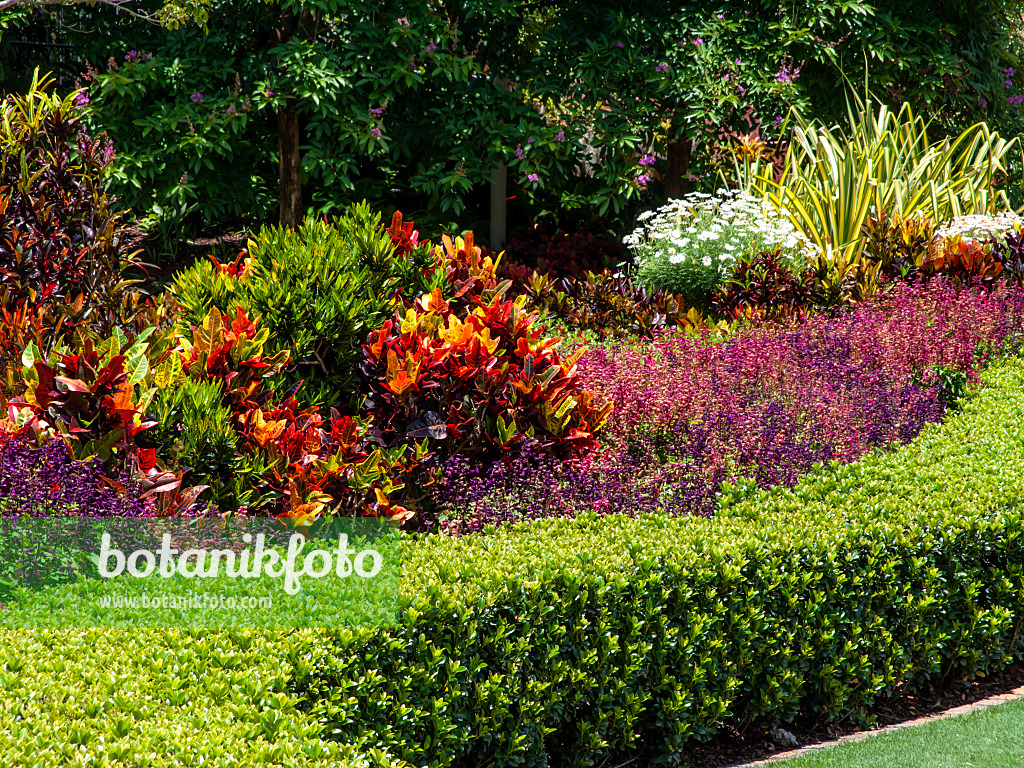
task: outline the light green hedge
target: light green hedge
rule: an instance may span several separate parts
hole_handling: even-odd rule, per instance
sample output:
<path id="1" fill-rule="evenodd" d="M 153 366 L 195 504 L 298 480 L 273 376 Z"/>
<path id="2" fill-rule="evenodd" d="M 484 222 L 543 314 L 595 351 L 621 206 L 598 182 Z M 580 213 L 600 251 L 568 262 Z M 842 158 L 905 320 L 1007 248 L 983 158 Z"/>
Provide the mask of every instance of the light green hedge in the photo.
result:
<path id="1" fill-rule="evenodd" d="M 402 626 L 386 631 L 266 633 L 5 633 L 2 639 L 0 753 L 16 755 L 12 765 L 258 765 L 359 765 L 388 753 L 413 765 L 593 765 L 631 748 L 678 762 L 691 739 L 708 737 L 724 725 L 780 723 L 800 713 L 827 720 L 850 713 L 861 719 L 874 701 L 895 690 L 940 677 L 969 678 L 1017 656 L 1024 603 L 1024 545 L 1021 504 L 1024 493 L 1024 365 L 1017 361 L 987 371 L 988 387 L 945 424 L 927 428 L 912 445 L 845 467 L 823 467 L 789 491 L 730 490 L 717 520 L 620 517 L 549 521 L 456 540 L 437 537 L 407 544 Z M 346 745 L 342 759 L 319 752 L 330 741 Z M 109 745 L 131 756 L 104 763 Z"/>
<path id="2" fill-rule="evenodd" d="M 1018 635 L 1024 607 L 1024 542 L 1020 504 L 1024 493 L 1024 365 L 1015 360 L 984 374 L 991 385 L 944 425 L 930 427 L 911 445 L 848 467 L 823 467 L 792 489 L 769 492 L 731 491 L 717 520 L 621 517 L 546 521 L 454 541 L 437 537 L 409 548 L 405 580 L 412 596 L 402 629 L 387 636 L 335 640 L 334 650 L 298 685 L 312 716 L 325 724 L 325 737 L 385 747 L 412 763 L 476 765 L 491 756 L 501 765 L 543 765 L 557 754 L 566 765 L 598 764 L 611 754 L 641 747 L 649 754 L 677 760 L 690 739 L 707 737 L 723 725 L 776 724 L 801 713 L 826 720 L 849 714 L 860 720 L 875 701 L 893 691 L 940 678 L 968 678 L 1009 661 L 1020 649 Z"/>
<path id="3" fill-rule="evenodd" d="M 302 768 L 402 768 L 403 764 L 371 749 L 364 753 L 320 740 L 318 726 L 300 713 L 290 689 L 297 674 L 301 676 L 323 640 L 311 632 L 257 632 L 250 630 L 224 632 L 145 630 L 0 630 L 0 766 L 9 767 L 165 768 L 176 767 L 247 768 L 270 765 Z"/>

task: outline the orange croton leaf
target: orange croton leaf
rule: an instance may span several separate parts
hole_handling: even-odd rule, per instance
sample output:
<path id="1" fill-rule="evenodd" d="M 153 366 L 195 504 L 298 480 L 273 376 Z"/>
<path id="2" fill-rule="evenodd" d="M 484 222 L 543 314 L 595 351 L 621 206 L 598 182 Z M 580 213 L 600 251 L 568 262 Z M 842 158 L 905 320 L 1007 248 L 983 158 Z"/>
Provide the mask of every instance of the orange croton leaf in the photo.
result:
<path id="1" fill-rule="evenodd" d="M 409 377 L 408 373 L 403 369 L 398 372 L 397 376 L 388 380 L 387 383 L 388 388 L 397 395 L 401 395 L 415 385 L 416 381 Z"/>
<path id="2" fill-rule="evenodd" d="M 387 380 L 395 379 L 400 369 L 401 370 L 397 355 L 395 351 L 392 349 L 387 352 Z"/>
<path id="3" fill-rule="evenodd" d="M 532 354 L 532 350 L 527 339 L 523 337 L 520 337 L 517 342 L 517 347 L 516 352 L 519 357 L 525 359 L 528 355 Z"/>
<path id="4" fill-rule="evenodd" d="M 472 337 L 474 333 L 474 327 L 470 322 L 462 323 L 454 314 L 449 316 L 447 328 L 441 327 L 438 332 L 442 340 L 447 344 L 451 346 L 459 346 L 468 342 Z"/>
<path id="5" fill-rule="evenodd" d="M 134 390 L 133 386 L 125 382 L 111 398 L 111 410 L 116 413 L 120 414 L 125 421 L 132 419 L 136 415 L 137 407 L 133 400 Z"/>
<path id="6" fill-rule="evenodd" d="M 236 314 L 231 323 L 231 333 L 238 337 L 244 334 L 251 338 L 255 333 L 256 329 L 255 323 L 249 319 L 245 310 L 240 305 L 236 309 Z"/>
<path id="7" fill-rule="evenodd" d="M 371 339 L 375 339 L 370 345 L 370 349 L 371 353 L 375 359 L 379 360 L 384 346 L 390 338 L 390 333 L 394 325 L 393 320 L 387 320 L 378 332 L 371 334 Z"/>
<path id="8" fill-rule="evenodd" d="M 252 424 L 254 428 L 254 438 L 261 447 L 266 447 L 267 443 L 278 438 L 284 430 L 287 424 L 286 420 L 271 421 L 267 422 L 261 409 L 256 409 L 252 419 Z"/>
<path id="9" fill-rule="evenodd" d="M 404 507 L 395 505 L 395 506 L 390 508 L 390 512 L 389 519 L 394 520 L 399 523 L 403 523 L 414 516 L 415 512 Z"/>
<path id="10" fill-rule="evenodd" d="M 430 312 L 435 312 L 443 314 L 449 311 L 449 303 L 444 299 L 440 288 L 434 288 L 432 292 L 428 294 L 424 294 L 417 300 L 417 304 L 425 311 Z"/>
<path id="11" fill-rule="evenodd" d="M 390 227 L 383 230 L 393 238 L 400 239 L 405 235 L 411 235 L 413 230 L 414 222 L 409 222 L 403 225 L 403 215 L 400 211 L 396 210 L 393 215 Z"/>
<path id="12" fill-rule="evenodd" d="M 448 235 L 444 234 L 442 237 L 443 253 L 450 259 L 454 259 L 457 254 L 452 240 Z"/>

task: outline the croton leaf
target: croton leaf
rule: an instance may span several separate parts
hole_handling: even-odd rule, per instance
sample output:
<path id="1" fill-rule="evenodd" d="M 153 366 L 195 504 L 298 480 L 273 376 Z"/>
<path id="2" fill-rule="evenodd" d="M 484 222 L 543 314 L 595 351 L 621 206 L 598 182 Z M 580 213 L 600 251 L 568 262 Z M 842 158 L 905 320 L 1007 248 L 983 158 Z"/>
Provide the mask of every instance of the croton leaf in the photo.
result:
<path id="1" fill-rule="evenodd" d="M 443 417 L 436 412 L 431 411 L 425 414 L 424 418 L 412 423 L 408 428 L 406 433 L 407 437 L 413 440 L 420 440 L 426 437 L 432 438 L 436 440 L 445 440 L 448 436 L 448 432 L 447 425 Z"/>

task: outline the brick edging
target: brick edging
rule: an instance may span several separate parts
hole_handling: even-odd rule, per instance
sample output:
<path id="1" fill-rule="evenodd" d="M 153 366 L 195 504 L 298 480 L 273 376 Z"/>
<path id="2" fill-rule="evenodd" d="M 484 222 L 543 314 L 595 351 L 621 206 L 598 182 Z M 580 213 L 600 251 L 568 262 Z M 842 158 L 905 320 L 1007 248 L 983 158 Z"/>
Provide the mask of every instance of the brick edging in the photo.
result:
<path id="1" fill-rule="evenodd" d="M 1001 704 L 1024 698 L 1024 685 L 1011 691 L 920 718 L 890 725 L 876 730 L 860 731 L 831 740 L 819 742 L 814 744 L 785 751 L 753 762 L 731 765 L 726 768 L 761 768 L 805 754 L 849 742 L 856 742 L 882 734 L 983 710 Z"/>

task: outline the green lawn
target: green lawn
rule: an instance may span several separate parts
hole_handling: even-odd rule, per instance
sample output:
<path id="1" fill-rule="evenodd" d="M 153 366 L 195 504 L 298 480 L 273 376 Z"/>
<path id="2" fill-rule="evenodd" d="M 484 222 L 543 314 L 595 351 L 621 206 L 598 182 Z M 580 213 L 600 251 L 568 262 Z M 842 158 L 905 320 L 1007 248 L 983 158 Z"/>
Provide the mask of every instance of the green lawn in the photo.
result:
<path id="1" fill-rule="evenodd" d="M 779 764 L 791 768 L 1019 768 L 1024 765 L 1024 699 L 982 711 L 872 737 L 863 741 L 830 748 Z"/>

